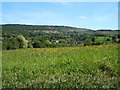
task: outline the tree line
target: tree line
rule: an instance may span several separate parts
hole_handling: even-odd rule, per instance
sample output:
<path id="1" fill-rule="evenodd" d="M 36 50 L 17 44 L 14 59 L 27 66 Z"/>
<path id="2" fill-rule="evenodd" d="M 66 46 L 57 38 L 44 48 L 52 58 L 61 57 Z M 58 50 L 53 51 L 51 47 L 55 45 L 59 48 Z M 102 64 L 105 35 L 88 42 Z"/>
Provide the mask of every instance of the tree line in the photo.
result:
<path id="1" fill-rule="evenodd" d="M 0 39 L 2 44 L 2 49 L 5 50 L 17 49 L 24 48 L 47 48 L 64 47 L 79 46 L 94 45 L 98 45 L 112 43 L 118 43 L 120 42 L 120 38 L 119 31 L 110 31 L 112 30 L 104 31 L 105 30 L 99 31 L 94 31 L 85 29 L 89 31 L 81 31 L 81 30 L 77 28 L 68 27 L 60 26 L 62 27 L 54 26 L 41 26 L 23 25 L 13 25 L 9 24 L 7 25 L 3 25 L 2 32 L 2 36 L 0 36 L 3 39 Z M 47 32 L 42 32 L 43 30 L 48 32 L 48 30 L 51 31 L 57 31 L 60 33 L 51 33 L 53 32 L 45 33 Z"/>

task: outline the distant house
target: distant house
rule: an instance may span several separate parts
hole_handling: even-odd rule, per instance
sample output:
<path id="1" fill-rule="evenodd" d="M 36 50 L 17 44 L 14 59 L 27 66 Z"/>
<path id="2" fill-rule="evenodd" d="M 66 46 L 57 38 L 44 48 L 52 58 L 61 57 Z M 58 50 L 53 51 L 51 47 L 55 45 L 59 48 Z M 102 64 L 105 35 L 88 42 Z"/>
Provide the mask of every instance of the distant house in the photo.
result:
<path id="1" fill-rule="evenodd" d="M 57 40 L 52 40 L 53 43 L 59 43 L 61 41 Z"/>
<path id="2" fill-rule="evenodd" d="M 32 42 L 33 45 L 35 42 Z"/>

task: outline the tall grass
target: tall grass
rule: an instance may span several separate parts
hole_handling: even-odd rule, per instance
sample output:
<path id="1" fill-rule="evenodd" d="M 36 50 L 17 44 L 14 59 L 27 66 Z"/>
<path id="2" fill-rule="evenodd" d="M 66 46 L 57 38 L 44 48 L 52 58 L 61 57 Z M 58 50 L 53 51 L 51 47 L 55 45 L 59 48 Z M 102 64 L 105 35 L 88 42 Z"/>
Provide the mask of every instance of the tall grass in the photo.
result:
<path id="1" fill-rule="evenodd" d="M 118 44 L 111 44 L 107 45 L 92 46 L 74 47 L 55 48 L 41 49 L 27 49 L 15 50 L 3 51 L 2 58 L 3 71 L 2 75 L 3 79 L 3 88 L 11 88 L 9 87 L 16 88 L 14 87 L 21 88 L 71 88 L 118 88 L 118 72 L 119 68 L 118 59 Z"/>

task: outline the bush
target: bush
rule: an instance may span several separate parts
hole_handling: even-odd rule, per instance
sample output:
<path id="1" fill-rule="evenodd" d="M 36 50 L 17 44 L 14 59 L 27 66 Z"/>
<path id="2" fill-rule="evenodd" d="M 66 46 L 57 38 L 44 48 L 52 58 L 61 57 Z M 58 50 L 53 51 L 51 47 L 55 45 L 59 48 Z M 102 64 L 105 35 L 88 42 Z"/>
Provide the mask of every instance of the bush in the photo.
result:
<path id="1" fill-rule="evenodd" d="M 85 39 L 84 43 L 85 47 L 87 45 L 92 45 L 92 40 L 88 38 L 86 39 Z"/>
<path id="2" fill-rule="evenodd" d="M 28 48 L 33 48 L 33 46 L 31 42 L 28 42 Z"/>
<path id="3" fill-rule="evenodd" d="M 7 38 L 3 39 L 2 49 L 5 50 L 18 49 L 20 44 L 19 43 L 16 37 L 12 37 L 14 38 Z"/>
<path id="4" fill-rule="evenodd" d="M 33 44 L 33 48 L 44 48 L 45 47 L 45 43 L 43 43 L 39 41 L 35 41 Z"/>
<path id="5" fill-rule="evenodd" d="M 20 48 L 27 48 L 28 46 L 28 42 L 25 38 L 24 36 L 20 35 L 18 35 L 17 38 L 20 43 L 19 49 Z"/>

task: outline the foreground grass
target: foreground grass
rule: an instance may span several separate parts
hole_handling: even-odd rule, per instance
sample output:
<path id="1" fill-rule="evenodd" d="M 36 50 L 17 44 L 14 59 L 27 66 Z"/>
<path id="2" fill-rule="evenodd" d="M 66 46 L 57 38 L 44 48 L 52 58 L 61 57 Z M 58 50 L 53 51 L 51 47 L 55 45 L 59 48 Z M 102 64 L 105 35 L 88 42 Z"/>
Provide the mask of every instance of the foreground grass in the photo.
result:
<path id="1" fill-rule="evenodd" d="M 16 88 L 14 87 L 21 88 L 71 88 L 118 88 L 118 70 L 119 66 L 118 61 L 118 44 L 112 44 L 110 45 L 91 46 L 81 47 L 72 47 L 60 48 L 40 49 L 29 49 L 15 50 L 3 51 L 2 58 L 3 68 L 2 78 L 3 76 L 3 88 L 11 88 L 9 87 Z"/>

